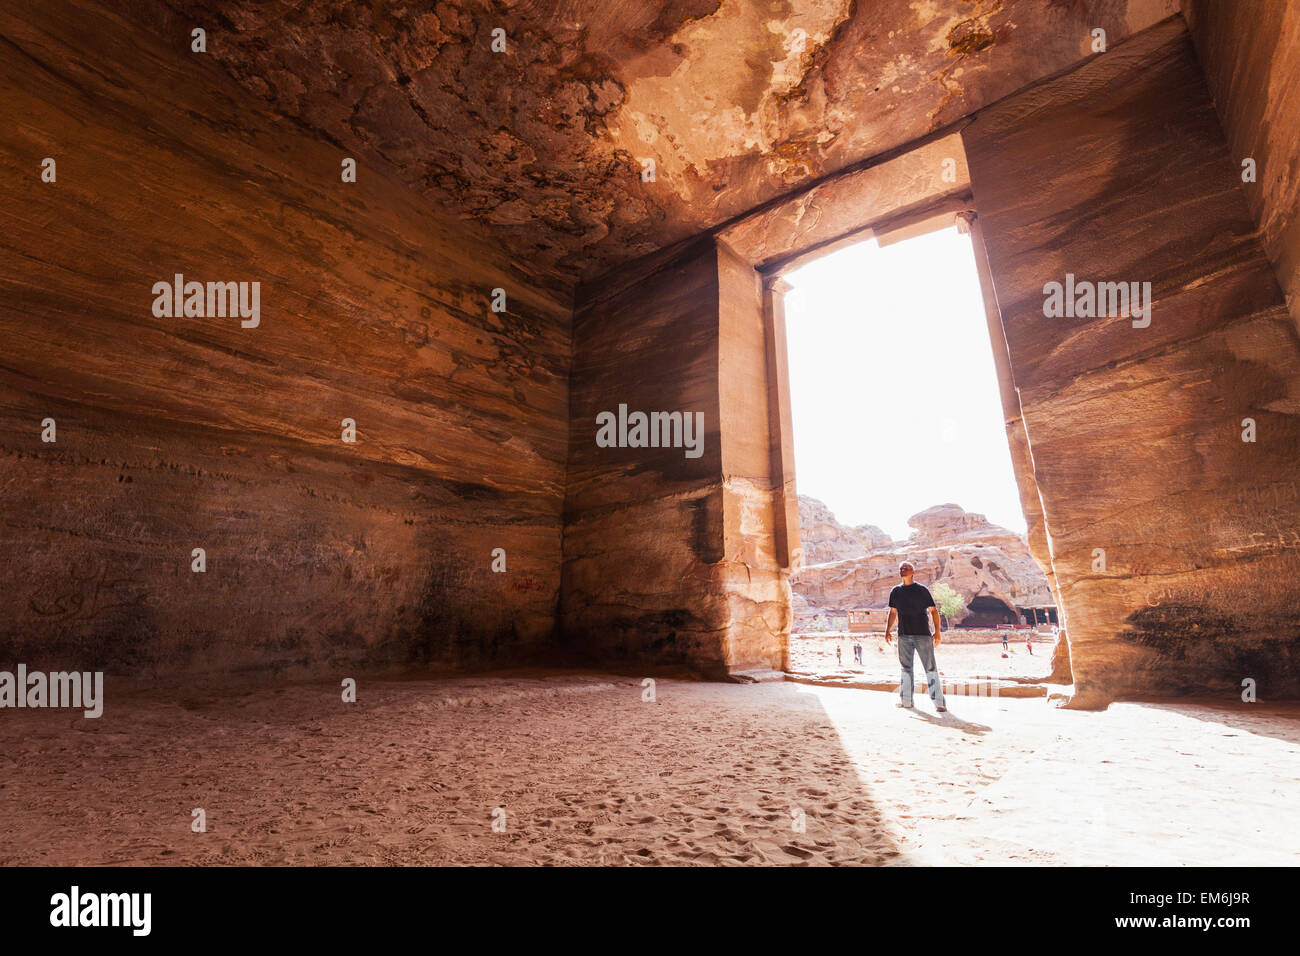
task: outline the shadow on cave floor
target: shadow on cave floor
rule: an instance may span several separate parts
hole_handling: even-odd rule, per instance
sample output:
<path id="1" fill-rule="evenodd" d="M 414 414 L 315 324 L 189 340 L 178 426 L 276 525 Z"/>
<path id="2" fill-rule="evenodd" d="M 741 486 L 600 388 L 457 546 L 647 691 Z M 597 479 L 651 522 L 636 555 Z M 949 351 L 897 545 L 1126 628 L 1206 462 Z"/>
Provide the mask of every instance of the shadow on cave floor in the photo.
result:
<path id="1" fill-rule="evenodd" d="M 845 750 L 842 729 L 816 696 L 785 682 L 753 685 L 660 679 L 649 702 L 640 679 L 607 674 L 512 671 L 511 675 L 445 679 L 359 680 L 356 703 L 343 703 L 335 682 L 290 684 L 225 695 L 154 691 L 107 697 L 103 716 L 95 721 L 55 711 L 12 711 L 0 726 L 0 755 L 6 755 L 6 785 L 0 788 L 0 864 L 798 864 L 878 864 L 923 862 L 882 800 L 858 773 L 866 756 Z M 192 808 L 205 809 L 207 833 L 190 833 Z M 505 832 L 492 830 L 496 808 L 504 810 Z M 872 751 L 869 762 L 884 764 L 884 748 Z"/>
<path id="2" fill-rule="evenodd" d="M 931 713 L 919 708 L 912 713 L 916 717 L 943 728 L 961 731 L 965 733 L 981 735 L 989 732 L 992 728 L 984 724 L 968 721 L 956 716 L 951 709 L 944 713 Z M 949 704 L 953 703 L 950 699 Z"/>

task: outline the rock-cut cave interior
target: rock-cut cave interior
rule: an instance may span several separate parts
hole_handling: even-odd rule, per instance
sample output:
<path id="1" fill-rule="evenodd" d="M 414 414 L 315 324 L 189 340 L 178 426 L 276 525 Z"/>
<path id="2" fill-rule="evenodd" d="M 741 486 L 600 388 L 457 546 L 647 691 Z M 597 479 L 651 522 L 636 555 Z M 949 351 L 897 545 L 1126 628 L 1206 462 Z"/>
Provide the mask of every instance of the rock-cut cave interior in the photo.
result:
<path id="1" fill-rule="evenodd" d="M 1079 841 L 1071 800 L 1112 805 L 1109 819 L 1182 833 L 1159 844 L 1168 862 L 1215 861 L 1217 846 L 1185 826 L 1231 799 L 1233 768 L 1269 765 L 1294 785 L 1300 709 L 1300 5 L 1282 0 L 519 0 L 323 0 L 17 0 L 0 8 L 4 267 L 0 272 L 0 587 L 0 744 L 24 780 L 0 790 L 0 862 L 695 863 L 1125 861 L 1151 843 L 1120 828 Z M 1028 552 L 1050 588 L 1049 676 L 951 687 L 933 751 L 901 757 L 891 741 L 920 727 L 894 707 L 899 681 L 869 688 L 795 673 L 791 578 L 806 562 L 789 408 L 783 274 L 850 242 L 911 236 L 956 226 L 974 247 Z M 927 812 L 907 774 L 967 739 L 1012 774 L 1035 837 L 984 839 L 975 810 L 901 839 Z M 1257 749 L 1214 750 L 1215 786 L 1188 784 L 1158 818 L 1145 802 L 1175 770 L 1151 762 L 1144 742 L 1164 737 L 1194 750 L 1226 725 Z M 35 698 L 34 674 L 103 674 L 101 733 L 80 733 L 58 714 L 54 680 Z M 798 778 L 828 845 L 763 835 L 786 778 Z M 518 841 L 440 826 L 484 793 L 510 792 Z M 736 827 L 707 832 L 683 773 L 735 787 Z M 191 808 L 220 779 L 243 793 L 206 796 L 206 816 L 243 839 L 188 840 Z M 1248 860 L 1295 859 L 1297 824 L 1279 842 L 1242 831 Z M 968 609 L 990 628 L 1022 619 L 1014 600 L 982 596 Z M 409 775 L 478 795 L 448 805 L 437 791 L 394 799 Z M 316 773 L 343 747 L 367 795 Z M 776 758 L 794 725 L 828 729 L 805 753 Z M 302 795 L 297 829 L 265 831 L 289 791 Z M 985 785 L 960 753 L 947 763 L 969 802 Z M 599 784 L 602 766 L 640 796 L 617 806 Z M 369 799 L 374 840 L 352 841 L 345 826 Z M 197 741 L 185 770 L 168 764 L 175 734 Z M 60 760 L 97 780 L 93 794 L 68 785 Z M 466 770 L 448 744 L 497 755 Z M 1065 761 L 1078 769 L 1068 796 L 1055 788 Z"/>

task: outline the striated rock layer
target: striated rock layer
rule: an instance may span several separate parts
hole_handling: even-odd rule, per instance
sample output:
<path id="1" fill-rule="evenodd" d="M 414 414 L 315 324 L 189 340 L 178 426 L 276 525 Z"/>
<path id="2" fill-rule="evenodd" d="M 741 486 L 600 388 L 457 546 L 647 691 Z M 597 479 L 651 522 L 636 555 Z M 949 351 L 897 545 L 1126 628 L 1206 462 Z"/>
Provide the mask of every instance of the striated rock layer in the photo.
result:
<path id="1" fill-rule="evenodd" d="M 1292 317 L 1300 326 L 1300 194 L 1300 126 L 1294 119 L 1300 112 L 1300 3 L 1280 1 L 1245 3 L 1222 0 L 1185 0 L 1183 7 L 1190 24 L 1192 36 L 1231 149 L 1232 161 L 1240 168 L 1248 159 L 1253 165 L 1253 177 L 1241 186 L 1289 304 Z"/>
<path id="2" fill-rule="evenodd" d="M 5 183 L 0 286 L 0 578 L 4 658 L 137 674 L 268 673 L 421 663 L 461 667 L 526 661 L 565 642 L 603 661 L 686 663 L 712 674 L 779 665 L 792 605 L 787 575 L 799 552 L 778 304 L 763 299 L 783 264 L 842 240 L 841 230 L 918 228 L 925 203 L 928 176 L 950 215 L 957 203 L 976 237 L 1010 443 L 1033 552 L 1063 604 L 1080 706 L 1151 691 L 1300 695 L 1300 339 L 1267 255 L 1295 290 L 1293 79 L 1295 19 L 1270 15 L 1243 50 L 1242 83 L 1232 80 L 1242 14 L 1193 1 L 1201 44 L 1234 148 L 1263 158 L 1257 193 L 1247 193 L 1181 19 L 1125 37 L 1173 11 L 1175 0 L 1069 0 L 815 2 L 798 10 L 704 0 L 392 4 L 162 0 L 19 0 L 0 9 L 0 169 Z M 1152 283 L 1151 324 L 1135 328 L 1129 315 L 1047 319 L 1042 289 L 1065 279 Z M 178 274 L 200 281 L 260 283 L 261 323 L 153 311 L 153 286 Z M 595 417 L 617 407 L 704 415 L 702 451 L 597 444 Z M 959 566 L 970 586 L 1010 595 L 1001 560 Z M 938 166 L 959 134 L 967 155 L 946 183 Z M 934 533 L 965 535 L 966 517 L 932 514 Z M 1098 26 L 1112 45 L 1080 66 Z M 193 27 L 208 29 L 208 52 L 189 52 Z M 958 574 L 947 552 L 922 573 Z M 496 24 L 510 37 L 507 55 L 490 50 Z M 346 156 L 358 159 L 357 183 L 339 181 Z M 932 135 L 907 162 L 890 152 Z M 357 442 L 341 442 L 342 419 L 356 420 Z M 193 548 L 206 549 L 206 572 L 191 572 Z M 42 181 L 43 158 L 57 159 L 57 180 Z M 838 186 L 817 178 L 850 169 Z"/>
<path id="3" fill-rule="evenodd" d="M 363 163 L 354 183 L 341 183 L 339 151 L 273 114 L 208 59 L 162 43 L 105 11 L 54 2 L 28 19 L 0 11 L 1 170 L 5 184 L 0 285 L 0 490 L 1 659 L 139 675 L 319 673 L 360 665 L 436 664 L 459 667 L 526 660 L 552 642 L 560 576 L 561 503 L 565 469 L 569 311 L 519 266 Z M 260 282 L 260 325 L 243 329 L 239 318 L 154 316 L 152 286 L 177 274 L 201 281 Z M 489 311 L 491 289 L 506 289 L 508 312 Z M 57 181 L 41 181 L 41 159 L 56 158 Z M 356 420 L 357 441 L 342 442 L 343 418 Z M 206 550 L 206 572 L 191 571 L 194 548 Z M 505 550 L 506 573 L 490 570 L 495 548 Z M 55 443 L 41 441 L 46 418 L 56 422 Z"/>

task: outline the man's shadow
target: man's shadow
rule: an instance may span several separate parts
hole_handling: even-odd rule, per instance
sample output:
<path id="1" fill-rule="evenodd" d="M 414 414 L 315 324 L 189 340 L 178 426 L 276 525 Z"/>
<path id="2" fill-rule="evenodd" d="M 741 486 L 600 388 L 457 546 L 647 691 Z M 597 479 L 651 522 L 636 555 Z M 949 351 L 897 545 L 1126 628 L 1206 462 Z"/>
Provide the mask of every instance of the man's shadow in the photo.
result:
<path id="1" fill-rule="evenodd" d="M 981 735 L 991 731 L 992 727 L 985 725 L 965 720 L 953 714 L 951 710 L 941 713 L 931 713 L 916 707 L 912 712 L 913 716 L 921 718 L 935 725 L 970 734 Z"/>

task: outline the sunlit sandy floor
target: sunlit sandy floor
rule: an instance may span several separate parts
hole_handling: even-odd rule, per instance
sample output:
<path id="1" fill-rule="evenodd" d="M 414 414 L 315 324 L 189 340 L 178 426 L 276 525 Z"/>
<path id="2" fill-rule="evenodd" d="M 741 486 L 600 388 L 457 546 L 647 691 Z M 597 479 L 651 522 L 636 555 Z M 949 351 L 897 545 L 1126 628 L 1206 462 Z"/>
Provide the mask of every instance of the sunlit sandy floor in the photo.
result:
<path id="1" fill-rule="evenodd" d="M 1117 704 L 1102 714 L 1059 710 L 1043 700 L 953 698 L 942 720 L 922 697 L 915 713 L 896 709 L 893 694 L 777 682 L 751 685 L 659 681 L 654 703 L 644 701 L 639 680 L 570 674 L 469 680 L 360 682 L 358 703 L 345 705 L 335 684 L 294 685 L 230 699 L 186 700 L 184 707 L 162 694 L 110 698 L 97 722 L 54 711 L 0 711 L 0 864 L 374 864 L 877 864 L 881 863 L 1288 864 L 1300 863 L 1300 708 L 1235 703 Z M 191 832 L 193 809 L 206 811 L 207 833 Z"/>
<path id="2" fill-rule="evenodd" d="M 821 677 L 865 681 L 899 681 L 899 667 L 896 645 L 887 645 L 879 635 L 796 634 L 789 641 L 791 671 Z M 1050 673 L 1053 643 L 1045 641 L 1034 642 L 1030 652 L 1022 635 L 1011 636 L 1005 651 L 1000 643 L 970 644 L 942 641 L 936 652 L 936 661 L 944 680 L 964 680 L 975 677 L 990 677 L 1008 679 L 1042 679 Z M 863 659 L 860 665 L 853 656 L 854 643 L 862 644 Z M 914 659 L 914 674 L 921 674 L 919 659 Z"/>

